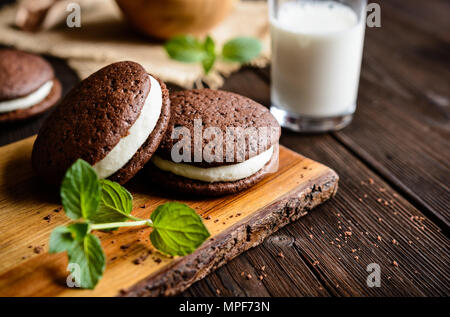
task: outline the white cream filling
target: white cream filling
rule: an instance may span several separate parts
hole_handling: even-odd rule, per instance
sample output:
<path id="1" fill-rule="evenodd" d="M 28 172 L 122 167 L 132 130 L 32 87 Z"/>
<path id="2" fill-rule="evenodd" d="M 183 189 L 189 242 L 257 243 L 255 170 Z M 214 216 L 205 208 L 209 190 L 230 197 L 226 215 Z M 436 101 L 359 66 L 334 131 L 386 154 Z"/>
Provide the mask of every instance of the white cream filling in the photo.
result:
<path id="1" fill-rule="evenodd" d="M 50 93 L 53 86 L 53 80 L 50 80 L 45 83 L 39 88 L 37 90 L 26 96 L 10 100 L 0 101 L 0 113 L 10 112 L 16 110 L 28 108 L 37 104 L 44 100 Z"/>
<path id="2" fill-rule="evenodd" d="M 219 182 L 223 181 L 225 182 L 236 181 L 251 176 L 260 170 L 271 158 L 273 154 L 273 146 L 267 150 L 247 160 L 240 163 L 215 167 L 203 168 L 183 163 L 175 163 L 154 155 L 151 160 L 153 164 L 157 166 L 160 169 L 186 178 L 208 182 Z"/>
<path id="3" fill-rule="evenodd" d="M 145 142 L 155 127 L 161 113 L 162 105 L 162 91 L 158 81 L 151 76 L 149 76 L 151 81 L 151 88 L 149 93 L 141 110 L 141 112 L 138 118 L 128 131 L 128 135 L 122 138 L 119 142 L 105 157 L 93 166 L 99 178 L 106 178 L 112 175 L 120 169 L 134 156 L 137 151 Z"/>

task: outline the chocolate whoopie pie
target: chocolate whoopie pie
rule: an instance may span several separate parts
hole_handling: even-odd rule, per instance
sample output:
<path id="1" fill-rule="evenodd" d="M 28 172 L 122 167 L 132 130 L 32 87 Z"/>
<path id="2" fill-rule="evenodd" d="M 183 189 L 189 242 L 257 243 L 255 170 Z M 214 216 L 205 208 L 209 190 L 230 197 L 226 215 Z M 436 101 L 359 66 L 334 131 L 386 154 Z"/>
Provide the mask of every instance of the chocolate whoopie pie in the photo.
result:
<path id="1" fill-rule="evenodd" d="M 37 174 L 49 183 L 59 184 L 66 170 L 80 157 L 92 165 L 100 178 L 107 178 L 123 185 L 136 174 L 150 158 L 157 148 L 168 126 L 170 114 L 170 103 L 168 90 L 163 82 L 154 76 L 147 73 L 142 66 L 134 62 L 126 61 L 112 64 L 101 69 L 88 77 L 72 89 L 43 124 L 34 145 L 32 155 L 32 165 Z"/>
<path id="2" fill-rule="evenodd" d="M 42 113 L 55 105 L 61 97 L 61 84 L 55 76 L 52 66 L 45 60 L 39 56 L 17 50 L 9 49 L 0 49 L 0 122 L 8 122 L 26 119 Z"/>
<path id="3" fill-rule="evenodd" d="M 150 161 L 146 166 L 147 172 L 155 184 L 161 185 L 169 189 L 189 194 L 215 196 L 235 193 L 254 185 L 267 175 L 278 164 L 278 143 L 281 131 L 279 124 L 267 109 L 253 100 L 236 94 L 218 90 L 203 89 L 176 92 L 171 94 L 171 119 L 166 133 L 157 151 Z M 200 138 L 195 137 L 200 132 Z"/>

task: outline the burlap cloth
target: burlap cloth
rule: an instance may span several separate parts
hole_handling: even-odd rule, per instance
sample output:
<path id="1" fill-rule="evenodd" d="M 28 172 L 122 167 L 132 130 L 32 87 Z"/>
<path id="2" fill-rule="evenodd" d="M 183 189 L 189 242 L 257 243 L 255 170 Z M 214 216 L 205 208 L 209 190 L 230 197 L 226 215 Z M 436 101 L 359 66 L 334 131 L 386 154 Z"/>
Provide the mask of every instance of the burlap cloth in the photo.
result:
<path id="1" fill-rule="evenodd" d="M 120 11 L 113 0 L 95 0 L 95 5 L 87 11 L 82 11 L 81 20 L 81 28 L 69 28 L 63 25 L 54 29 L 32 33 L 21 31 L 13 26 L 14 17 L 17 7 L 13 5 L 0 10 L 0 44 L 10 45 L 20 49 L 42 54 L 48 54 L 63 58 L 78 74 L 83 79 L 100 68 L 115 61 L 128 60 L 136 61 L 144 66 L 147 70 L 165 81 L 189 88 L 200 84 L 202 80 L 212 88 L 219 88 L 223 83 L 224 77 L 239 69 L 240 65 L 233 63 L 218 62 L 212 72 L 205 77 L 200 65 L 180 63 L 169 59 L 161 44 L 153 42 L 133 32 L 126 23 L 122 20 Z M 253 65 L 263 67 L 268 63 L 270 51 L 269 46 L 269 27 L 267 13 L 267 4 L 263 2 L 237 2 L 233 11 L 230 16 L 210 33 L 219 46 L 232 37 L 244 35 L 257 37 L 263 41 L 263 51 L 261 56 L 252 62 Z"/>

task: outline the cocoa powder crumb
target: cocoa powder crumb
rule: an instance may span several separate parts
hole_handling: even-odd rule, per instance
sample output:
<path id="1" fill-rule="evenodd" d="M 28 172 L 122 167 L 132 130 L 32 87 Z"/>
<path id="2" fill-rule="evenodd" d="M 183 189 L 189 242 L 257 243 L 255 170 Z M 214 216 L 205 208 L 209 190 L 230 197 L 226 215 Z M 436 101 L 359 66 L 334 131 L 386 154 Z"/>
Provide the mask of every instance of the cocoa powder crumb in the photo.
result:
<path id="1" fill-rule="evenodd" d="M 50 223 L 51 217 L 53 215 L 49 214 L 47 216 L 43 217 L 43 220 L 45 220 L 49 223 Z"/>
<path id="2" fill-rule="evenodd" d="M 155 257 L 154 262 L 159 263 L 163 262 L 162 261 L 160 258 L 156 258 Z"/>
<path id="3" fill-rule="evenodd" d="M 34 253 L 38 254 L 42 252 L 43 248 L 41 246 L 37 246 L 33 249 Z"/>
<path id="4" fill-rule="evenodd" d="M 126 295 L 127 293 L 127 291 L 123 289 L 120 289 L 119 292 L 121 295 Z"/>
<path id="5" fill-rule="evenodd" d="M 205 217 L 206 220 L 210 220 L 212 218 L 208 215 L 209 216 Z"/>
<path id="6" fill-rule="evenodd" d="M 55 209 L 54 208 L 53 212 L 58 213 L 62 210 L 62 207 L 59 207 Z"/>
<path id="7" fill-rule="evenodd" d="M 132 261 L 136 265 L 138 265 L 142 263 L 146 260 L 149 255 L 149 253 L 145 254 L 143 254 L 139 256 L 139 257 Z"/>
<path id="8" fill-rule="evenodd" d="M 121 245 L 120 248 L 121 250 L 125 250 L 129 248 L 131 245 L 132 244 L 124 244 L 126 245 Z"/>

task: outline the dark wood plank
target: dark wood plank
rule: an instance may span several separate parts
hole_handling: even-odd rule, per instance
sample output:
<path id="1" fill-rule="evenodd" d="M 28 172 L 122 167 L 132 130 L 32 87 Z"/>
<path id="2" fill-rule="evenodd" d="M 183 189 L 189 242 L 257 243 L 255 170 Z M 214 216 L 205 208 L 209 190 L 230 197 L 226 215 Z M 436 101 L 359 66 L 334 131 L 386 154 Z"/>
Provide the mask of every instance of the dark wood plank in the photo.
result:
<path id="1" fill-rule="evenodd" d="M 450 289 L 449 269 L 450 261 L 450 243 L 437 226 L 364 165 L 343 148 L 335 145 L 331 137 L 316 136 L 306 138 L 302 141 L 295 135 L 285 132 L 282 138 L 282 143 L 339 171 L 341 180 L 338 195 L 330 203 L 323 206 L 315 213 L 289 226 L 286 230 L 297 239 L 295 246 L 298 250 L 310 263 L 319 262 L 315 267 L 319 278 L 325 281 L 327 287 L 334 295 L 357 296 L 421 296 L 428 295 L 448 296 Z M 369 288 L 366 284 L 367 273 L 366 268 L 369 263 L 376 263 L 381 266 L 382 278 L 382 288 Z M 397 268 L 393 261 L 399 263 Z"/>
<path id="2" fill-rule="evenodd" d="M 432 36 L 439 37 L 443 39 L 450 40 L 450 35 L 448 31 L 450 28 L 450 21 L 448 18 L 448 12 L 450 12 L 450 2 L 447 0 L 430 0 L 426 1 L 420 0 L 410 0 L 406 1 L 402 0 L 390 0 L 381 2 L 382 10 L 389 10 L 389 12 L 395 12 L 401 19 L 409 24 L 412 22 L 414 28 L 419 28 L 427 32 Z"/>

